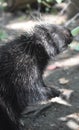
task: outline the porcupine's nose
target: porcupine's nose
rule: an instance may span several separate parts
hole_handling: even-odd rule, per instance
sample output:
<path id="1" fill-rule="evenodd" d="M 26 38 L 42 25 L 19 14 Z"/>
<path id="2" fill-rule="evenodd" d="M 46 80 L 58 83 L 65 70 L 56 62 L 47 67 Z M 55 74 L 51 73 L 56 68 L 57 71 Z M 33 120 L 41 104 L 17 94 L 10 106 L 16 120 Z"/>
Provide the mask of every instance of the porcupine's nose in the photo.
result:
<path id="1" fill-rule="evenodd" d="M 65 28 L 63 31 L 64 34 L 68 45 L 69 44 L 72 42 L 73 38 L 73 37 L 70 30 Z"/>

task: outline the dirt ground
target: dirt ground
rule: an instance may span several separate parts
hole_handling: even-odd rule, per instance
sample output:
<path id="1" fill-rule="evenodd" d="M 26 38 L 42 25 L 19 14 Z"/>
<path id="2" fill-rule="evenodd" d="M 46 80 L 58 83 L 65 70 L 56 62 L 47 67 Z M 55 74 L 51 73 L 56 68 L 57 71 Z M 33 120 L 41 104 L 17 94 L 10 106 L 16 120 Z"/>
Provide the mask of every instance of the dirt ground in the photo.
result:
<path id="1" fill-rule="evenodd" d="M 42 103 L 38 105 L 33 106 L 29 106 L 26 110 L 23 117 L 23 121 L 21 121 L 24 126 L 25 123 L 25 128 L 28 130 L 79 130 L 79 52 L 69 49 L 66 52 L 57 57 L 54 61 L 50 61 L 50 64 L 55 66 L 56 64 L 60 64 L 60 67 L 57 68 L 53 70 L 51 70 L 47 68 L 44 74 L 44 78 L 46 85 L 51 86 L 57 86 L 58 89 L 62 91 L 64 96 L 62 97 L 54 98 L 47 102 Z M 4 21 L 6 18 L 6 21 L 3 26 L 4 26 L 4 30 L 6 31 L 8 35 L 8 39 L 3 40 L 2 44 L 8 40 L 9 40 L 18 35 L 24 30 L 22 29 L 29 25 L 25 19 L 25 15 L 23 15 L 23 19 L 15 17 L 10 14 L 5 14 Z M 20 22 L 24 21 L 23 22 L 23 23 Z M 30 23 L 31 25 L 31 20 Z"/>
<path id="2" fill-rule="evenodd" d="M 51 101 L 46 102 L 43 104 L 38 105 L 40 106 L 31 106 L 31 110 L 30 107 L 26 110 L 25 114 L 27 115 L 24 117 L 24 121 L 28 130 L 79 130 L 79 71 L 78 73 L 79 67 L 79 60 L 78 62 L 79 53 L 76 52 L 72 50 L 67 50 L 67 52 L 62 55 L 61 55 L 58 57 L 56 62 L 63 64 L 63 66 L 62 67 L 51 71 L 47 70 L 45 72 L 44 77 L 45 83 L 49 86 L 54 86 L 52 85 L 59 87 L 57 88 L 63 91 L 63 93 L 64 97 L 60 97 L 51 99 Z M 71 65 L 72 61 L 73 61 L 75 65 Z M 55 63 L 51 62 L 52 65 Z"/>

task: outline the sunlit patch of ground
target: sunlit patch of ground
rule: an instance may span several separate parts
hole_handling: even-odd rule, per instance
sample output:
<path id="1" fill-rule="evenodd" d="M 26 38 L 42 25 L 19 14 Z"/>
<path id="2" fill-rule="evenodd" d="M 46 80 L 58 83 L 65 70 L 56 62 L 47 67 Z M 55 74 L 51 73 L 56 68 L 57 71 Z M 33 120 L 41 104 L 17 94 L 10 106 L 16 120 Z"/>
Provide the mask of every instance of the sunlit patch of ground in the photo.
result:
<path id="1" fill-rule="evenodd" d="M 33 27 L 37 22 L 41 22 L 40 18 L 39 20 L 35 22 L 35 21 L 32 21 L 30 20 L 30 21 L 20 21 L 20 22 L 16 22 L 16 23 L 10 23 L 6 25 L 6 26 L 8 29 L 13 29 L 13 30 L 22 30 L 22 31 L 26 31 L 27 29 L 31 29 L 31 27 Z M 56 16 L 53 16 L 53 17 L 51 15 L 48 15 L 48 16 L 46 15 L 44 16 L 44 20 L 45 22 L 48 22 L 53 24 L 60 24 L 61 22 L 64 23 L 65 22 L 65 19 L 64 16 L 61 17 L 59 16 L 59 18 L 58 18 L 58 16 L 57 17 Z M 59 19 L 59 20 L 58 20 Z"/>
<path id="2" fill-rule="evenodd" d="M 59 120 L 64 121 L 62 122 L 66 122 L 66 125 L 72 130 L 72 129 L 75 130 L 79 130 L 79 113 L 73 113 L 64 117 L 59 118 Z"/>
<path id="3" fill-rule="evenodd" d="M 78 65 L 79 65 L 79 59 L 78 61 L 79 57 L 79 54 L 77 54 L 77 55 L 70 58 L 64 60 L 64 59 L 54 63 L 54 64 L 47 67 L 49 68 L 47 69 L 52 70 L 52 67 L 53 69 L 55 65 L 57 68 L 64 67 L 72 67 Z"/>

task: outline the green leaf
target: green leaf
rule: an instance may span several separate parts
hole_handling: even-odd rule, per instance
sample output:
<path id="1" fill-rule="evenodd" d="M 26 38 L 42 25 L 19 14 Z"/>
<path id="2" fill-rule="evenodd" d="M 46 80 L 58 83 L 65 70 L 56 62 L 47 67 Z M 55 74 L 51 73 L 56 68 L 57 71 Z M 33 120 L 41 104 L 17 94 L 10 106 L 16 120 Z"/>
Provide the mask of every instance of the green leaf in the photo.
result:
<path id="1" fill-rule="evenodd" d="M 42 0 L 37 0 L 39 4 L 40 3 L 41 3 Z"/>
<path id="2" fill-rule="evenodd" d="M 71 31 L 72 35 L 75 36 L 79 34 L 79 26 L 77 27 Z"/>
<path id="3" fill-rule="evenodd" d="M 60 3 L 64 0 L 56 0 L 57 3 Z"/>
<path id="4" fill-rule="evenodd" d="M 76 51 L 79 51 L 79 46 L 78 44 L 75 48 Z"/>
<path id="5" fill-rule="evenodd" d="M 0 33 L 0 40 L 2 40 L 6 38 L 7 38 L 7 36 L 6 32 L 5 32 L 1 30 Z"/>
<path id="6" fill-rule="evenodd" d="M 46 9 L 45 7 L 45 11 L 48 12 L 49 10 L 48 6 Z"/>
<path id="7" fill-rule="evenodd" d="M 48 2 L 53 2 L 55 0 L 45 0 Z"/>
<path id="8" fill-rule="evenodd" d="M 71 44 L 70 43 L 69 47 L 74 50 L 79 51 L 79 43 L 75 43 L 75 42 Z"/>

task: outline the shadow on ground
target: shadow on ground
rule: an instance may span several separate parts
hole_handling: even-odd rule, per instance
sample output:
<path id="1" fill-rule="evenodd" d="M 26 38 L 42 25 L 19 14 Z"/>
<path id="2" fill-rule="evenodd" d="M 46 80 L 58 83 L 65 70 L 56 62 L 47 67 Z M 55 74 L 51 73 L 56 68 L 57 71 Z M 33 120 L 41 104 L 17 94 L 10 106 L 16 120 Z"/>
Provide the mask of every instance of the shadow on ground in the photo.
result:
<path id="1" fill-rule="evenodd" d="M 79 54 L 78 53 L 74 51 L 69 49 L 67 52 L 62 55 L 61 55 L 58 57 L 56 62 L 62 63 L 61 64 L 65 62 L 66 65 L 63 65 L 65 66 L 58 69 L 50 71 L 48 70 L 45 71 L 44 78 L 46 85 L 53 87 L 53 85 L 55 86 L 63 92 L 64 97 L 53 98 L 52 100 L 45 103 L 46 104 L 41 104 L 38 106 L 31 106 L 31 110 L 30 108 L 27 109 L 25 113 L 25 117 L 23 119 L 25 123 L 25 127 L 29 130 L 79 130 L 79 63 L 78 63 L 74 65 L 69 65 L 72 64 L 69 59 L 73 58 L 73 63 L 76 59 L 78 62 L 78 58 Z M 61 80 L 61 79 L 65 79 L 66 80 Z M 55 64 L 53 63 L 51 62 L 51 64 Z M 67 65 L 68 62 L 68 67 Z"/>

